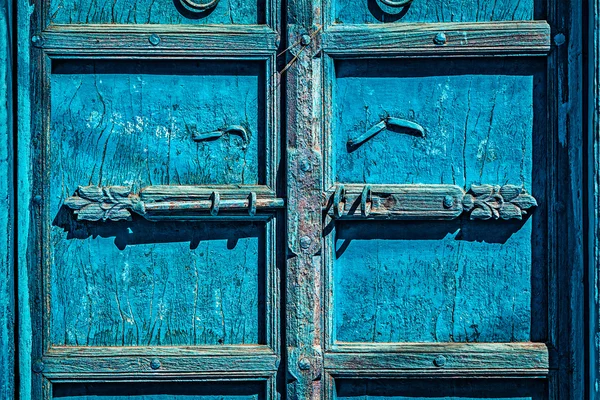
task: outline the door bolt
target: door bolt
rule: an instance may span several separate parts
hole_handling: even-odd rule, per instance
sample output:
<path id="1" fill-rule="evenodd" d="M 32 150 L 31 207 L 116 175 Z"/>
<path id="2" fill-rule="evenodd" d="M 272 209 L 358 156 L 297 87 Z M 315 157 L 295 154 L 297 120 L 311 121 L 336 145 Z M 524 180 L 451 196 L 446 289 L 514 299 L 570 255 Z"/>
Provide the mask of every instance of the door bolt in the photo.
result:
<path id="1" fill-rule="evenodd" d="M 151 45 L 156 46 L 160 43 L 161 40 L 159 36 L 155 34 L 151 34 L 148 39 Z"/>
<path id="2" fill-rule="evenodd" d="M 300 240 L 300 245 L 303 249 L 307 249 L 310 247 L 311 241 L 310 237 L 306 236 L 303 236 Z"/>
<path id="3" fill-rule="evenodd" d="M 161 362 L 157 359 L 152 359 L 150 363 L 150 367 L 154 370 L 156 370 L 160 368 L 161 366 Z"/>
<path id="4" fill-rule="evenodd" d="M 435 358 L 433 362 L 435 366 L 439 367 L 443 367 L 446 363 L 446 359 L 445 357 L 440 355 Z"/>
<path id="5" fill-rule="evenodd" d="M 445 33 L 441 32 L 434 37 L 434 43 L 438 45 L 442 45 L 446 44 L 447 40 Z"/>
<path id="6" fill-rule="evenodd" d="M 37 360 L 32 366 L 32 368 L 33 372 L 37 373 L 41 373 L 44 369 L 45 367 L 44 363 L 40 360 Z"/>
<path id="7" fill-rule="evenodd" d="M 309 361 L 307 358 L 303 358 L 299 360 L 298 365 L 300 369 L 301 370 L 305 371 L 309 370 L 311 366 Z"/>

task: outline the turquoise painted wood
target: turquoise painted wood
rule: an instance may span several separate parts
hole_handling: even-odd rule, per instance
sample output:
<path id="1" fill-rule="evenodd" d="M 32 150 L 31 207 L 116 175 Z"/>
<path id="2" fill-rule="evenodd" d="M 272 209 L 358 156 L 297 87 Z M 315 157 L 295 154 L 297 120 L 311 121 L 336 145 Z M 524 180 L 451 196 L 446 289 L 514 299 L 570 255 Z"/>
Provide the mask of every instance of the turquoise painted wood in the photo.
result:
<path id="1" fill-rule="evenodd" d="M 0 191 L 1 195 L 0 200 L 0 398 L 9 400 L 14 398 L 15 392 L 15 376 L 14 372 L 15 360 L 15 299 L 14 287 L 15 283 L 14 272 L 14 191 L 13 137 L 14 131 L 13 112 L 14 108 L 13 85 L 13 64 L 14 60 L 12 44 L 13 8 L 11 2 L 4 2 L 0 7 L 0 177 Z"/>
<path id="2" fill-rule="evenodd" d="M 385 399 L 402 400 L 423 400 L 427 399 L 444 400 L 472 400 L 482 398 L 500 400 L 534 400 L 547 398 L 547 392 L 543 384 L 511 380 L 492 382 L 488 382 L 485 387 L 480 387 L 476 381 L 468 380 L 440 381 L 435 383 L 420 381 L 409 381 L 399 382 L 377 381 L 361 382 L 349 380 L 341 380 L 336 387 L 337 399 L 351 400 L 381 400 Z"/>
<path id="3" fill-rule="evenodd" d="M 18 397 L 25 399 L 368 400 L 450 399 L 545 400 L 582 399 L 581 311 L 582 243 L 580 56 L 582 39 L 574 31 L 581 18 L 577 1 L 501 0 L 490 2 L 399 0 L 235 0 L 103 1 L 37 0 L 18 4 L 17 212 Z M 9 158 L 0 168 L 12 169 Z M 0 337 L 9 336 L 7 323 Z"/>
<path id="4" fill-rule="evenodd" d="M 264 24 L 266 19 L 266 7 L 264 3 L 253 0 L 222 0 L 214 7 L 201 12 L 197 12 L 185 2 L 173 1 L 136 0 L 132 2 L 124 0 L 106 1 L 51 0 L 48 12 L 50 20 L 53 24 Z M 210 3 L 208 0 L 203 3 Z"/>
<path id="5" fill-rule="evenodd" d="M 239 384 L 215 383 L 207 384 L 181 383 L 171 386 L 158 383 L 130 385 L 121 383 L 113 384 L 90 384 L 58 385 L 54 388 L 53 397 L 57 399 L 74 400 L 100 399 L 105 400 L 141 399 L 148 400 L 260 400 L 265 399 L 265 386 L 258 383 L 245 382 Z"/>
<path id="6" fill-rule="evenodd" d="M 473 22 L 496 21 L 517 21 L 533 19 L 534 15 L 538 15 L 542 7 L 541 1 L 533 0 L 520 0 L 480 1 L 474 2 L 466 0 L 443 0 L 403 2 L 409 4 L 404 7 L 394 5 L 404 3 L 400 1 L 384 1 L 372 0 L 360 2 L 349 0 L 333 0 L 336 23 L 352 24 L 375 23 L 386 23 L 397 22 L 401 23 L 416 22 Z"/>
<path id="7" fill-rule="evenodd" d="M 81 185 L 117 186 L 122 185 L 138 190 L 149 185 L 265 184 L 265 96 L 264 65 L 255 62 L 235 63 L 230 62 L 116 61 L 84 62 L 62 61 L 53 63 L 51 79 L 50 141 L 57 144 L 49 155 L 52 171 L 52 188 L 61 190 L 50 197 L 55 201 L 54 210 Z M 247 136 L 227 135 L 207 141 L 196 142 L 193 135 L 222 129 L 231 125 L 242 126 Z"/>
<path id="8" fill-rule="evenodd" d="M 539 156 L 533 152 L 534 136 L 543 136 L 542 116 L 544 112 L 543 65 L 533 58 L 529 64 L 514 59 L 501 61 L 444 61 L 444 67 L 425 61 L 338 61 L 336 65 L 332 97 L 335 102 L 334 140 L 332 144 L 335 162 L 333 172 L 336 182 L 384 184 L 455 184 L 468 190 L 471 185 L 483 183 L 498 184 L 512 183 L 531 188 L 533 180 L 532 165 Z M 335 340 L 343 342 L 508 342 L 543 339 L 545 298 L 533 282 L 544 274 L 543 260 L 533 249 L 537 240 L 543 238 L 543 233 L 535 230 L 542 222 L 530 220 L 524 223 L 498 226 L 491 230 L 484 226 L 466 222 L 390 225 L 363 223 L 357 226 L 347 223 L 335 230 L 335 258 L 333 265 Z M 388 129 L 358 147 L 348 147 L 349 140 L 389 116 L 416 122 L 425 129 L 422 137 Z M 532 219 L 543 218 L 537 212 Z"/>

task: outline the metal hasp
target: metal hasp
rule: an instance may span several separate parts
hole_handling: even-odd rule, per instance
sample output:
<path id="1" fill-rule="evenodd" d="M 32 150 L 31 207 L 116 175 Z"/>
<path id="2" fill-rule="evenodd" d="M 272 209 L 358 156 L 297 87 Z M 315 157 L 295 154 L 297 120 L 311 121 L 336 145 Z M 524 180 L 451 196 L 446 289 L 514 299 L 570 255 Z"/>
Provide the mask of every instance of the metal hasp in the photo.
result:
<path id="1" fill-rule="evenodd" d="M 466 212 L 472 220 L 501 220 L 522 219 L 528 210 L 537 206 L 537 201 L 520 186 L 508 185 L 501 186 L 489 185 L 473 185 L 468 193 L 457 185 L 386 185 L 338 184 L 328 192 L 328 201 L 323 209 L 335 219 L 443 220 L 451 220 L 459 217 Z"/>
<path id="2" fill-rule="evenodd" d="M 201 3 L 189 0 L 181 0 L 182 3 L 191 9 L 195 11 L 201 12 L 204 11 L 214 8 L 219 2 L 219 0 L 212 0 L 206 3 Z"/>
<path id="3" fill-rule="evenodd" d="M 348 150 L 351 151 L 357 148 L 367 141 L 385 130 L 392 130 L 390 131 L 405 133 L 414 136 L 421 137 L 425 136 L 424 128 L 420 125 L 414 122 L 392 117 L 387 117 L 364 133 L 354 138 L 350 138 L 347 143 Z"/>
<path id="4" fill-rule="evenodd" d="M 224 134 L 231 134 L 236 135 L 242 138 L 244 144 L 248 144 L 249 138 L 247 131 L 243 126 L 239 125 L 231 125 L 214 131 L 198 133 L 200 132 L 192 132 L 192 138 L 194 142 L 200 142 L 214 140 L 221 138 Z"/>
<path id="5" fill-rule="evenodd" d="M 131 188 L 119 186 L 102 187 L 94 186 L 78 187 L 75 195 L 65 199 L 65 206 L 73 210 L 79 221 L 132 221 L 132 212 L 152 221 L 173 219 L 184 220 L 204 219 L 208 217 L 229 218 L 237 220 L 242 219 L 265 218 L 260 213 L 283 208 L 285 204 L 284 200 L 275 196 L 274 192 L 260 186 L 237 188 L 214 186 L 205 187 L 187 186 L 150 186 L 141 190 L 139 194 L 132 193 Z"/>

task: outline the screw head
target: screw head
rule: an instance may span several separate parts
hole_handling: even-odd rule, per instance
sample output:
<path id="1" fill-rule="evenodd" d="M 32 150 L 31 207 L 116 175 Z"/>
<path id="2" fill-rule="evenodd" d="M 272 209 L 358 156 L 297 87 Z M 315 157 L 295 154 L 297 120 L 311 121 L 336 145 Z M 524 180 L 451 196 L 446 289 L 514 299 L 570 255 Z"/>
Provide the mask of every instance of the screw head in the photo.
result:
<path id="1" fill-rule="evenodd" d="M 155 34 L 151 34 L 148 39 L 150 43 L 154 46 L 157 46 L 160 42 L 161 40 L 159 36 Z"/>
<path id="2" fill-rule="evenodd" d="M 40 195 L 35 195 L 33 198 L 33 202 L 38 205 L 42 203 L 42 196 Z"/>
<path id="3" fill-rule="evenodd" d="M 306 236 L 303 236 L 300 240 L 300 245 L 303 249 L 307 249 L 310 247 L 311 241 L 310 237 Z"/>
<path id="4" fill-rule="evenodd" d="M 161 362 L 157 359 L 152 359 L 150 363 L 150 367 L 154 370 L 156 370 L 160 368 L 161 366 Z"/>
<path id="5" fill-rule="evenodd" d="M 309 360 L 306 358 L 302 358 L 301 360 L 300 358 L 298 365 L 300 369 L 305 371 L 310 369 L 310 365 L 311 367 Z"/>
<path id="6" fill-rule="evenodd" d="M 38 35 L 34 35 L 33 37 L 32 35 L 31 42 L 32 42 L 34 46 L 41 46 L 43 43 L 43 39 L 42 37 Z"/>
<path id="7" fill-rule="evenodd" d="M 443 202 L 443 206 L 448 209 L 454 206 L 454 199 L 452 196 L 448 195 L 447 194 L 444 198 Z"/>
<path id="8" fill-rule="evenodd" d="M 41 373 L 44 369 L 45 367 L 44 363 L 40 360 L 38 360 L 33 363 L 32 368 L 33 372 L 37 373 Z"/>
<path id="9" fill-rule="evenodd" d="M 311 37 L 309 35 L 305 34 L 301 36 L 301 44 L 304 46 L 306 46 L 310 44 L 311 42 Z"/>
<path id="10" fill-rule="evenodd" d="M 440 355 L 435 358 L 433 362 L 435 366 L 439 367 L 443 367 L 446 363 L 446 359 L 445 357 Z"/>
<path id="11" fill-rule="evenodd" d="M 434 43 L 438 45 L 442 45 L 446 44 L 447 40 L 447 37 L 445 33 L 441 32 L 437 34 L 436 35 L 434 38 Z"/>

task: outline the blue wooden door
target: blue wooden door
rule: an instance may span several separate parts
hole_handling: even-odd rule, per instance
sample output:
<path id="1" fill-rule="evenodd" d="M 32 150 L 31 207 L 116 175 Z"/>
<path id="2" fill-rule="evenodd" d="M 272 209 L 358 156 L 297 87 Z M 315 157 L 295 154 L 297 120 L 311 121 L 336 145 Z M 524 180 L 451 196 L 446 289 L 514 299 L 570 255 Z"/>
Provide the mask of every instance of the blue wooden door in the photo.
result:
<path id="1" fill-rule="evenodd" d="M 577 251 L 561 233 L 572 209 L 573 185 L 564 181 L 567 168 L 560 138 L 571 133 L 575 144 L 579 129 L 563 113 L 576 90 L 569 90 L 569 51 L 576 48 L 576 38 L 571 39 L 572 8 L 567 2 L 506 0 L 482 2 L 454 0 L 335 0 L 291 2 L 288 19 L 290 42 L 303 44 L 295 52 L 288 82 L 288 108 L 298 110 L 288 121 L 288 181 L 301 183 L 288 189 L 290 246 L 295 256 L 288 269 L 288 313 L 301 322 L 288 320 L 289 367 L 293 371 L 292 398 L 319 398 L 344 400 L 489 399 L 549 399 L 584 398 L 570 387 L 576 368 L 565 356 L 574 350 L 579 328 L 569 320 L 578 314 L 577 303 L 568 292 L 577 268 Z M 315 330 L 303 329 L 308 320 Z"/>
<path id="2" fill-rule="evenodd" d="M 573 11 L 570 2 L 523 0 L 472 2 L 460 0 L 168 0 L 36 0 L 31 7 L 19 5 L 20 55 L 18 164 L 19 212 L 19 392 L 22 399 L 199 399 L 308 399 L 341 400 L 494 399 L 529 400 L 581 398 L 573 388 L 577 341 L 573 334 L 576 253 L 562 240 L 573 241 L 572 176 L 564 176 L 575 156 L 567 151 L 573 123 L 567 80 L 577 64 L 568 57 L 577 46 L 563 17 Z"/>
<path id="3" fill-rule="evenodd" d="M 279 182 L 280 147 L 275 65 L 280 9 L 278 2 L 249 0 L 177 1 L 80 1 L 46 0 L 23 12 L 30 14 L 30 87 L 31 137 L 24 137 L 18 147 L 31 158 L 22 179 L 31 195 L 32 214 L 23 220 L 27 237 L 22 237 L 28 256 L 29 292 L 22 300 L 23 322 L 31 325 L 33 336 L 20 338 L 31 357 L 22 366 L 21 398 L 40 399 L 276 399 L 276 374 L 280 359 L 280 236 L 284 203 Z"/>

